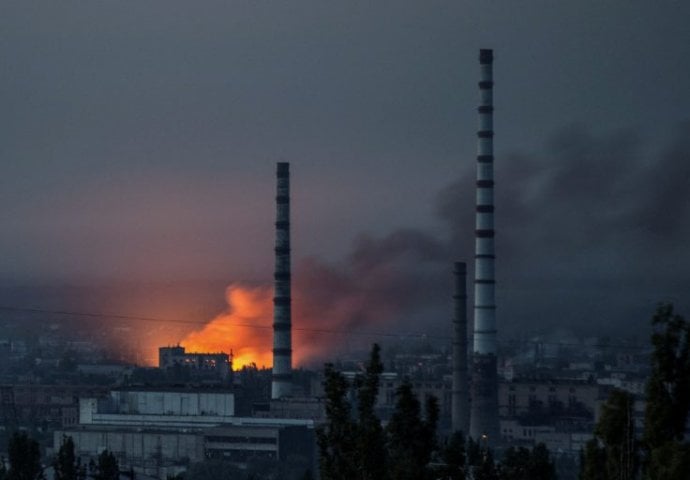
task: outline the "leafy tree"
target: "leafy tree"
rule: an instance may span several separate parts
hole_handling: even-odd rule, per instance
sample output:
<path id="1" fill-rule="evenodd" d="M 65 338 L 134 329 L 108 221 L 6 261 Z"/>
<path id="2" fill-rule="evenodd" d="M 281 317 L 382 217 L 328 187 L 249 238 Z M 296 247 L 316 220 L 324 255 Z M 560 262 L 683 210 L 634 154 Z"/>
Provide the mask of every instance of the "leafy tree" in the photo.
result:
<path id="1" fill-rule="evenodd" d="M 440 413 L 440 409 L 437 398 L 432 395 L 428 395 L 425 400 L 425 418 L 423 425 L 424 438 L 428 446 L 428 452 L 426 453 L 427 459 L 427 463 L 429 462 L 431 455 L 438 447 L 436 431 L 437 429 Z"/>
<path id="2" fill-rule="evenodd" d="M 341 373 L 335 370 L 332 364 L 325 364 L 325 380 L 324 384 L 326 400 L 325 406 L 327 419 L 326 423 L 317 430 L 317 442 L 320 454 L 320 463 L 321 479 L 326 480 L 351 480 L 357 478 L 356 460 L 356 443 L 355 438 L 356 426 L 351 417 L 351 407 L 346 398 L 349 388 L 348 382 Z"/>
<path id="3" fill-rule="evenodd" d="M 8 454 L 10 466 L 6 478 L 9 480 L 44 480 L 43 470 L 40 459 L 40 450 L 38 442 L 28 437 L 27 433 L 13 433 L 8 446 Z"/>
<path id="4" fill-rule="evenodd" d="M 508 480 L 532 480 L 529 476 L 529 467 L 531 459 L 530 452 L 526 447 L 512 447 L 505 451 L 504 457 L 501 463 L 501 478 Z"/>
<path id="5" fill-rule="evenodd" d="M 323 479 L 356 478 L 366 480 L 380 480 L 386 477 L 386 464 L 385 433 L 375 412 L 375 408 L 383 366 L 380 356 L 380 346 L 374 344 L 363 375 L 358 375 L 353 384 L 356 403 L 356 419 L 352 418 L 352 408 L 347 399 L 349 385 L 342 375 L 334 370 L 332 365 L 326 365 L 325 378 L 327 424 L 317 432 L 317 440 L 320 451 L 321 471 Z"/>
<path id="6" fill-rule="evenodd" d="M 636 476 L 638 462 L 637 447 L 635 437 L 634 414 L 634 398 L 629 393 L 618 390 L 613 390 L 602 408 L 601 416 L 595 428 L 595 436 L 600 439 L 604 449 L 605 467 L 608 478 L 623 480 L 633 480 Z"/>
<path id="7" fill-rule="evenodd" d="M 653 467 L 649 473 L 647 478 L 658 480 L 687 480 L 690 473 L 690 444 L 676 441 L 667 442 L 652 450 L 651 454 L 650 463 Z"/>
<path id="8" fill-rule="evenodd" d="M 80 459 L 77 458 L 75 454 L 75 447 L 72 437 L 63 436 L 62 444 L 53 462 L 54 474 L 55 480 L 80 480 L 85 479 L 86 475 L 84 469 L 81 465 Z"/>
<path id="9" fill-rule="evenodd" d="M 188 470 L 181 476 L 185 480 L 242 480 L 250 478 L 241 470 L 236 466 L 226 461 L 213 459 L 192 464 Z"/>
<path id="10" fill-rule="evenodd" d="M 472 466 L 476 466 L 480 463 L 482 456 L 482 452 L 478 443 L 471 437 L 468 438 L 466 453 L 466 461 L 467 465 Z"/>
<path id="11" fill-rule="evenodd" d="M 451 436 L 441 450 L 439 454 L 444 465 L 438 471 L 438 477 L 449 480 L 464 480 L 466 477 L 466 460 L 464 434 L 461 432 L 454 432 Z"/>
<path id="12" fill-rule="evenodd" d="M 683 317 L 675 313 L 672 304 L 661 304 L 651 321 L 655 329 L 652 338 L 653 351 L 651 362 L 651 372 L 646 389 L 646 402 L 643 443 L 646 456 L 643 465 L 643 473 L 647 479 L 672 478 L 669 469 L 676 465 L 685 465 L 689 462 L 688 453 L 690 449 L 687 443 L 683 443 L 686 423 L 690 406 L 690 326 Z"/>
<path id="13" fill-rule="evenodd" d="M 357 395 L 357 401 L 358 421 L 356 425 L 356 454 L 358 461 L 359 478 L 366 480 L 378 480 L 384 478 L 386 474 L 386 464 L 385 459 L 386 453 L 384 432 L 379 419 L 374 412 L 380 384 L 380 374 L 384 371 L 380 356 L 380 348 L 378 344 L 374 344 L 364 374 L 356 377 L 354 384 Z"/>
<path id="14" fill-rule="evenodd" d="M 543 443 L 539 443 L 531 450 L 524 447 L 511 447 L 505 453 L 499 467 L 499 477 L 504 480 L 555 480 L 556 476 L 554 464 L 550 459 L 549 451 Z"/>
<path id="15" fill-rule="evenodd" d="M 469 437 L 466 450 L 466 469 L 468 474 L 468 478 L 475 480 L 500 480 L 499 470 L 493 457 L 493 452 L 485 445 L 476 442 L 473 438 Z"/>
<path id="16" fill-rule="evenodd" d="M 421 419 L 421 406 L 413 392 L 410 383 L 406 381 L 396 391 L 397 398 L 394 412 L 387 427 L 389 464 L 388 469 L 391 477 L 397 480 L 420 480 L 429 477 L 428 465 L 435 446 L 435 436 L 438 417 L 438 403 L 434 396 L 427 397 L 426 406 L 426 419 Z"/>
<path id="17" fill-rule="evenodd" d="M 672 440 L 683 440 L 684 430 L 690 404 L 690 347 L 689 343 L 690 327 L 683 317 L 674 313 L 673 305 L 668 304 L 659 306 L 652 320 L 652 324 L 656 329 L 652 336 L 653 351 L 652 358 L 652 371 L 647 384 L 647 401 L 646 405 L 644 439 L 646 446 L 650 449 Z"/>
<path id="18" fill-rule="evenodd" d="M 554 463 L 551 459 L 549 450 L 543 443 L 539 443 L 532 449 L 529 467 L 530 478 L 534 480 L 555 480 L 557 477 Z"/>
<path id="19" fill-rule="evenodd" d="M 651 373 L 647 383 L 644 428 L 641 445 L 644 456 L 641 463 L 644 479 L 686 479 L 690 466 L 690 444 L 684 441 L 685 428 L 690 408 L 690 324 L 681 316 L 675 313 L 672 304 L 661 304 L 652 319 L 654 330 L 651 339 L 653 350 L 651 360 Z M 581 456 L 580 480 L 604 480 L 611 478 L 627 480 L 636 478 L 639 462 L 638 447 L 635 440 L 633 413 L 633 399 L 628 393 L 613 391 L 603 408 L 601 417 L 595 429 L 595 439 L 589 442 Z"/>
<path id="20" fill-rule="evenodd" d="M 314 480 L 313 474 L 312 474 L 311 470 L 306 470 L 304 473 L 304 474 L 301 479 L 302 480 Z"/>
<path id="21" fill-rule="evenodd" d="M 499 472 L 494 461 L 492 451 L 487 448 L 480 455 L 478 464 L 473 469 L 473 480 L 500 480 Z"/>
<path id="22" fill-rule="evenodd" d="M 375 407 L 380 384 L 380 376 L 383 370 L 379 346 L 374 343 L 370 357 L 363 374 L 356 377 L 351 390 L 347 380 L 328 363 L 325 368 L 326 423 L 317 430 L 317 443 L 319 448 L 321 477 L 325 480 L 382 480 L 389 477 L 393 479 L 423 479 L 428 474 L 427 467 L 436 444 L 436 426 L 439 415 L 438 403 L 434 397 L 429 397 L 425 405 L 425 418 L 421 419 L 421 407 L 410 386 L 407 382 L 398 389 L 396 407 L 388 427 L 383 429 L 375 411 Z M 353 394 L 355 413 L 348 397 L 349 393 Z"/>
<path id="23" fill-rule="evenodd" d="M 119 480 L 120 473 L 119 466 L 117 459 L 113 453 L 105 449 L 99 456 L 92 475 L 94 480 Z"/>

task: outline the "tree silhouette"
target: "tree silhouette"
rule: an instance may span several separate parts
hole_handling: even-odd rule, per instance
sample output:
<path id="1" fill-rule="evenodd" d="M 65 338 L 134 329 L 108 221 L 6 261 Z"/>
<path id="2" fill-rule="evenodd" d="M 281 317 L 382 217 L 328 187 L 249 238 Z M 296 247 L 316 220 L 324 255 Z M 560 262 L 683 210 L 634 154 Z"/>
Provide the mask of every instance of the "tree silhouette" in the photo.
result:
<path id="1" fill-rule="evenodd" d="M 391 478 L 402 480 L 420 480 L 429 477 L 428 465 L 435 446 L 436 425 L 438 420 L 438 405 L 435 397 L 427 397 L 425 408 L 426 412 L 426 419 L 421 419 L 421 406 L 413 391 L 410 383 L 406 381 L 396 390 L 396 402 L 395 409 L 387 426 L 389 464 L 388 468 Z"/>
<path id="2" fill-rule="evenodd" d="M 380 382 L 380 376 L 383 371 L 383 366 L 380 356 L 380 348 L 378 344 L 374 344 L 364 374 L 356 377 L 354 384 L 357 396 L 358 421 L 355 427 L 356 435 L 356 457 L 358 461 L 359 478 L 366 480 L 380 480 L 386 476 L 386 455 L 384 431 L 378 418 L 375 413 L 375 408 Z"/>
<path id="3" fill-rule="evenodd" d="M 629 393 L 613 389 L 607 401 L 602 407 L 602 413 L 595 429 L 595 434 L 603 444 L 607 475 L 611 478 L 623 480 L 631 480 L 635 478 L 638 466 L 638 457 L 635 436 L 634 413 L 634 399 Z"/>
<path id="4" fill-rule="evenodd" d="M 72 437 L 63 435 L 62 444 L 53 462 L 54 476 L 54 480 L 81 480 L 86 478 L 86 472 L 80 461 L 76 456 L 74 443 Z"/>
<path id="5" fill-rule="evenodd" d="M 440 451 L 440 457 L 444 465 L 438 469 L 438 477 L 448 480 L 464 480 L 466 477 L 466 458 L 464 434 L 461 432 L 454 432 Z"/>
<path id="6" fill-rule="evenodd" d="M 673 476 L 673 470 L 668 470 L 675 465 L 681 466 L 690 464 L 690 446 L 683 441 L 690 405 L 690 326 L 683 317 L 675 313 L 672 304 L 659 305 L 652 321 L 655 330 L 652 336 L 653 352 L 651 362 L 651 373 L 647 385 L 643 444 L 646 455 L 643 464 L 643 472 L 646 478 L 687 478 L 681 469 L 680 476 Z"/>
<path id="7" fill-rule="evenodd" d="M 325 393 L 327 422 L 317 430 L 317 442 L 320 453 L 320 463 L 321 479 L 326 480 L 351 480 L 357 478 L 357 473 L 355 461 L 356 456 L 355 435 L 355 425 L 351 417 L 351 407 L 346 398 L 349 388 L 348 382 L 341 373 L 335 370 L 332 364 L 326 364 L 325 369 L 325 379 L 324 383 Z"/>
<path id="8" fill-rule="evenodd" d="M 119 466 L 117 459 L 112 452 L 105 450 L 99 455 L 92 476 L 93 480 L 119 480 L 120 473 Z"/>
<path id="9" fill-rule="evenodd" d="M 605 449 L 599 446 L 599 441 L 595 438 L 590 440 L 586 443 L 584 451 L 581 454 L 579 480 L 607 480 Z"/>
<path id="10" fill-rule="evenodd" d="M 44 480 L 43 470 L 40 459 L 40 450 L 38 442 L 28 437 L 25 432 L 13 434 L 9 442 L 8 449 L 8 457 L 10 466 L 6 478 L 9 480 Z"/>
<path id="11" fill-rule="evenodd" d="M 425 407 L 425 419 L 421 417 L 420 405 L 407 381 L 398 389 L 395 409 L 387 428 L 383 428 L 375 410 L 383 365 L 380 358 L 380 347 L 374 343 L 364 374 L 356 376 L 351 387 L 343 375 L 335 370 L 330 363 L 325 366 L 325 404 L 327 420 L 317 431 L 317 440 L 320 456 L 320 471 L 322 480 L 384 480 L 388 478 L 396 480 L 412 479 L 419 480 L 426 478 L 431 454 L 436 444 L 436 427 L 439 409 L 435 397 L 428 397 Z M 350 399 L 355 405 L 354 413 Z"/>

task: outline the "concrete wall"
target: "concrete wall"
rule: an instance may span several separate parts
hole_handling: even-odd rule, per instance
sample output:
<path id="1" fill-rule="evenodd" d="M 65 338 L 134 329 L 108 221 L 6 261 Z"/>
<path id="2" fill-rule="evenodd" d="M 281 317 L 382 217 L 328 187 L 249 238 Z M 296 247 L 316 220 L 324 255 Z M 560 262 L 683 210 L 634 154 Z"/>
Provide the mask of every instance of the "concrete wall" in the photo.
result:
<path id="1" fill-rule="evenodd" d="M 194 392 L 138 391 L 112 391 L 111 397 L 117 413 L 129 413 L 163 415 L 207 415 L 230 416 L 234 415 L 234 395 L 228 392 L 220 393 Z"/>
<path id="2" fill-rule="evenodd" d="M 278 460 L 279 444 L 279 427 L 249 427 L 241 426 L 237 427 L 227 426 L 222 426 L 206 430 L 204 435 L 206 455 L 211 458 L 221 458 L 242 463 L 252 456 L 267 459 Z"/>
<path id="3" fill-rule="evenodd" d="M 290 424 L 283 425 L 274 420 L 273 424 L 255 423 L 248 425 L 225 425 L 214 427 L 182 429 L 150 428 L 139 426 L 124 427 L 108 425 L 91 425 L 59 430 L 54 433 L 53 446 L 55 452 L 59 449 L 65 435 L 73 438 L 77 455 L 86 461 L 96 458 L 105 449 L 115 454 L 123 469 L 132 467 L 139 472 L 161 472 L 162 467 L 183 466 L 209 458 L 224 459 L 241 466 L 254 459 L 289 461 L 299 456 L 308 468 L 316 468 L 316 442 L 313 424 L 306 422 L 296 426 L 293 421 L 283 420 Z"/>
<path id="4" fill-rule="evenodd" d="M 95 457 L 105 450 L 110 451 L 116 455 L 120 461 L 126 464 L 140 464 L 145 460 L 158 460 L 162 462 L 172 462 L 201 461 L 204 457 L 203 437 L 197 433 L 181 432 L 150 431 L 130 429 L 77 429 L 60 430 L 54 433 L 54 445 L 55 451 L 59 450 L 64 434 L 73 438 L 77 455 L 84 457 Z"/>

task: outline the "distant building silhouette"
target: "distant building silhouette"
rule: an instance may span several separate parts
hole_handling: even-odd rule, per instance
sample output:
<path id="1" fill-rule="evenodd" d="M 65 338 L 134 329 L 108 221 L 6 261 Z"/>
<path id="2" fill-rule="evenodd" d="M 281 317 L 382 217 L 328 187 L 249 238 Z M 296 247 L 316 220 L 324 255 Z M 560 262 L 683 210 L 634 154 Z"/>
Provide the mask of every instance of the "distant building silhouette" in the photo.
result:
<path id="1" fill-rule="evenodd" d="M 206 376 L 219 378 L 224 380 L 231 378 L 232 366 L 232 359 L 231 355 L 223 352 L 213 353 L 190 353 L 186 352 L 184 347 L 178 345 L 176 346 L 159 347 L 159 368 L 166 370 L 178 370 L 182 373 L 188 373 L 194 377 Z"/>

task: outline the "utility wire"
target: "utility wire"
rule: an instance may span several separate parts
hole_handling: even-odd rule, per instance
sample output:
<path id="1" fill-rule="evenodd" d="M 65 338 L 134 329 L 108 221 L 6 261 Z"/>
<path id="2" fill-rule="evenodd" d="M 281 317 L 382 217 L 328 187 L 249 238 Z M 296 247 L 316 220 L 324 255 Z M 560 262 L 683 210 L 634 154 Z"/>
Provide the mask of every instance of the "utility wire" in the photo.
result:
<path id="1" fill-rule="evenodd" d="M 138 321 L 162 323 L 170 323 L 192 325 L 199 327 L 205 327 L 210 321 L 201 322 L 190 320 L 132 315 L 72 311 L 43 309 L 0 305 L 0 311 L 6 311 L 82 317 L 89 318 L 106 318 L 133 321 Z M 386 332 L 341 330 L 329 329 L 318 329 L 292 326 L 292 330 L 319 334 L 391 338 L 423 338 L 448 341 L 449 336 L 431 335 L 421 332 L 394 333 Z M 515 345 L 534 344 L 576 347 L 592 347 L 637 350 L 642 351 L 649 349 L 647 345 L 632 345 L 590 344 L 529 340 L 502 340 L 498 343 L 506 343 Z M 272 325 L 263 325 L 240 323 L 226 324 L 231 327 L 261 329 L 268 330 L 273 329 Z"/>
<path id="2" fill-rule="evenodd" d="M 0 310 L 31 313 L 84 317 L 91 318 L 106 318 L 135 321 L 139 321 L 163 323 L 172 323 L 193 325 L 201 327 L 206 326 L 210 321 L 202 322 L 180 319 L 117 314 L 69 311 L 5 306 L 0 305 Z M 421 337 L 439 339 L 446 339 L 449 337 L 441 336 L 434 336 L 419 332 L 417 333 L 411 333 L 365 332 L 325 329 L 318 329 L 298 327 L 293 326 L 292 330 L 323 334 L 333 334 L 367 336 L 394 337 Z M 231 323 L 227 326 L 245 328 L 267 329 L 272 329 L 273 325 L 266 325 L 235 323 Z"/>

